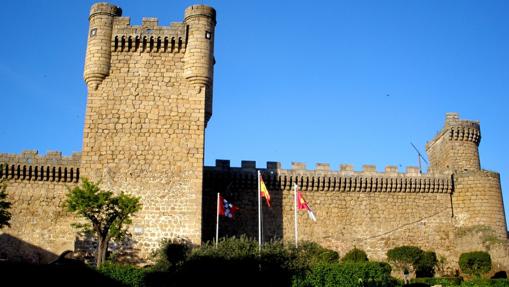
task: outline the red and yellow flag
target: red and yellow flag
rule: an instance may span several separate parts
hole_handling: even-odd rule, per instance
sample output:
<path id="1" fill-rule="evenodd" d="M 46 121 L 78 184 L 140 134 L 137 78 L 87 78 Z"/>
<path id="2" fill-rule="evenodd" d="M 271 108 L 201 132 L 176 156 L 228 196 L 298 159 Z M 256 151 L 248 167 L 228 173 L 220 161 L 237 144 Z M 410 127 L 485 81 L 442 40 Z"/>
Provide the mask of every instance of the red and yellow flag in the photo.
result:
<path id="1" fill-rule="evenodd" d="M 261 176 L 260 177 L 260 196 L 264 198 L 265 198 L 266 202 L 269 207 L 271 207 L 270 202 L 270 195 L 266 186 Z"/>

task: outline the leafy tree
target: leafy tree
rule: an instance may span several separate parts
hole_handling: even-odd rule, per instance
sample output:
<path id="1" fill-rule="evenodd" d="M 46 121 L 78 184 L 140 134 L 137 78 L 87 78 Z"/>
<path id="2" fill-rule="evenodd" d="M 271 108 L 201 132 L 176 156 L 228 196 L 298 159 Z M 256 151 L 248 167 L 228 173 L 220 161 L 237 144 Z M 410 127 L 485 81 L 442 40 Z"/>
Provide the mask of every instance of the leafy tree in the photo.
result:
<path id="1" fill-rule="evenodd" d="M 11 208 L 11 203 L 6 199 L 7 195 L 6 188 L 7 187 L 4 181 L 0 181 L 0 229 L 6 226 L 10 227 L 9 221 L 11 218 L 11 214 L 9 211 L 10 206 Z"/>
<path id="2" fill-rule="evenodd" d="M 123 239 L 127 232 L 126 226 L 132 222 L 131 216 L 141 209 L 140 198 L 122 193 L 115 195 L 110 191 L 104 191 L 99 188 L 98 184 L 83 178 L 81 185 L 69 190 L 67 195 L 66 206 L 67 210 L 77 215 L 85 218 L 88 222 L 85 224 L 72 224 L 78 228 L 85 232 L 92 232 L 97 236 L 98 242 L 96 260 L 97 266 L 100 266 L 105 260 L 109 242 L 111 238 L 119 240 Z"/>
<path id="3" fill-rule="evenodd" d="M 464 253 L 460 255 L 459 264 L 462 271 L 466 274 L 470 275 L 479 276 L 490 271 L 492 267 L 491 257 L 489 253 L 482 251 L 472 252 Z"/>

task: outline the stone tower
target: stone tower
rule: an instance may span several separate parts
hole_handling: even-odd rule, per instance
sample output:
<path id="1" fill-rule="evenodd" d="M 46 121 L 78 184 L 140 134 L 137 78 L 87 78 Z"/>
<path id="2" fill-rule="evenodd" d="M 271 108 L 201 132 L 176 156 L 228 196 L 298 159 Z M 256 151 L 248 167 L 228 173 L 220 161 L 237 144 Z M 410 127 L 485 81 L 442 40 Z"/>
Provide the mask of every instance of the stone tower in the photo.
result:
<path id="1" fill-rule="evenodd" d="M 204 135 L 206 124 L 212 114 L 213 53 L 216 13 L 213 8 L 203 5 L 194 5 L 186 9 L 183 22 L 172 23 L 168 26 L 159 26 L 157 18 L 143 18 L 141 26 L 131 26 L 129 17 L 121 17 L 121 8 L 107 3 L 97 3 L 92 6 L 89 19 L 90 23 L 84 76 L 88 89 L 88 96 L 84 131 L 81 170 L 83 176 L 102 183 L 103 188 L 118 192 L 122 191 L 142 197 L 143 209 L 133 223 L 133 238 L 142 257 L 157 246 L 162 238 L 173 237 L 185 238 L 198 245 L 201 241 L 202 184 L 204 153 Z"/>
<path id="2" fill-rule="evenodd" d="M 481 169 L 478 148 L 481 138 L 480 125 L 478 121 L 460 120 L 458 113 L 448 113 L 446 117 L 445 126 L 434 139 L 427 143 L 426 148 L 430 162 L 430 173 L 452 174 L 454 182 L 454 192 L 451 197 L 453 216 L 458 227 L 488 226 L 495 235 L 501 239 L 507 239 L 506 222 L 503 204 L 499 173 Z"/>

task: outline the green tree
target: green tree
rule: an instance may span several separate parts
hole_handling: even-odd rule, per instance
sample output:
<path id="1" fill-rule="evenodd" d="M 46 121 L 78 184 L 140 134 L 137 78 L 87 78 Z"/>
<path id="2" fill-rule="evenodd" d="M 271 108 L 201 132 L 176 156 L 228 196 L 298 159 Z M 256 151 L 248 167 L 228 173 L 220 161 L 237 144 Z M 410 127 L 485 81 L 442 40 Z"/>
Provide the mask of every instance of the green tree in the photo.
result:
<path id="1" fill-rule="evenodd" d="M 492 266 L 491 258 L 489 253 L 482 251 L 478 251 L 474 252 L 469 252 L 461 254 L 459 260 L 459 264 L 461 269 L 465 274 L 472 275 L 478 277 L 483 274 L 488 272 L 491 270 Z"/>
<path id="2" fill-rule="evenodd" d="M 0 229 L 6 226 L 10 227 L 10 223 L 9 222 L 11 218 L 11 214 L 9 211 L 11 204 L 7 199 L 7 194 L 6 190 L 7 186 L 5 182 L 2 179 L 0 182 Z"/>
<path id="3" fill-rule="evenodd" d="M 98 242 L 96 261 L 98 268 L 105 260 L 109 242 L 112 238 L 120 240 L 127 234 L 127 230 L 126 226 L 132 222 L 131 218 L 135 213 L 141 209 L 140 198 L 122 193 L 115 195 L 110 191 L 104 191 L 99 188 L 98 184 L 83 178 L 81 185 L 69 190 L 67 195 L 66 206 L 67 210 L 81 217 L 85 218 L 88 222 L 84 224 L 72 224 L 76 227 L 85 232 L 93 232 L 97 238 Z"/>

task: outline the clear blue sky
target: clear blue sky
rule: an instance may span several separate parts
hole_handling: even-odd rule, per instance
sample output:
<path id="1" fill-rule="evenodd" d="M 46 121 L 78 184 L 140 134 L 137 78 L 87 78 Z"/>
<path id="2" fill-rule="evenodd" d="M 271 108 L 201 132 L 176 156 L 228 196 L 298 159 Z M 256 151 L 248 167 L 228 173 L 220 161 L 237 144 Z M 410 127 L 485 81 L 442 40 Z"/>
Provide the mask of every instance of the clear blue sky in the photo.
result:
<path id="1" fill-rule="evenodd" d="M 463 119 L 481 120 L 482 136 L 480 151 L 483 168 L 501 172 L 505 201 L 509 208 L 508 102 L 509 84 L 509 1 L 425 0 L 373 1 L 196 1 L 214 6 L 218 13 L 214 94 L 214 113 L 206 133 L 206 164 L 212 165 L 216 159 L 231 159 L 234 166 L 240 166 L 240 160 L 257 160 L 259 168 L 267 161 L 279 161 L 288 169 L 292 161 L 306 162 L 311 170 L 316 162 L 328 162 L 336 170 L 341 163 L 351 163 L 359 171 L 363 164 L 376 164 L 379 171 L 387 165 L 398 165 L 402 172 L 407 165 L 417 165 L 417 157 L 409 142 L 424 152 L 424 145 L 441 129 L 446 112 L 458 111 Z M 88 12 L 93 1 L 60 1 L 5 1 L 0 12 L 0 25 L 3 29 L 0 51 L 0 152 L 18 153 L 25 149 L 38 149 L 41 154 L 57 149 L 67 155 L 74 151 L 80 151 L 87 89 L 82 79 L 88 24 Z M 142 17 L 158 17 L 161 25 L 182 20 L 184 8 L 196 2 L 160 0 L 115 1 L 134 24 L 140 24 Z"/>

